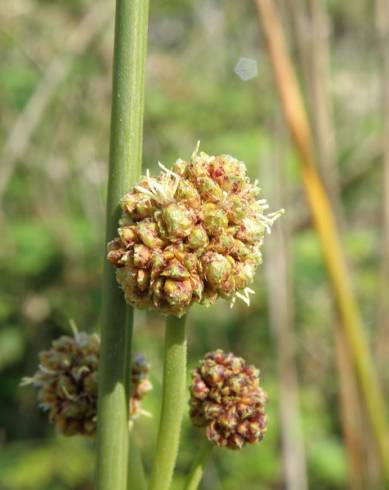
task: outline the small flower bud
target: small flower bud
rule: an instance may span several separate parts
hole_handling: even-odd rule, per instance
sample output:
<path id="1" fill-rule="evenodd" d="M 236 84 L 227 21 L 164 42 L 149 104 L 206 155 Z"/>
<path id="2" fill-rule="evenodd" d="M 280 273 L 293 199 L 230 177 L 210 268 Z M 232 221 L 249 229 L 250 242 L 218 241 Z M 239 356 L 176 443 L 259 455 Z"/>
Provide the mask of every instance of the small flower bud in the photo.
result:
<path id="1" fill-rule="evenodd" d="M 197 179 L 196 180 L 200 194 L 204 201 L 208 201 L 212 203 L 217 203 L 221 201 L 223 197 L 223 193 L 222 190 L 214 180 L 211 177 L 205 176 Z"/>
<path id="2" fill-rule="evenodd" d="M 147 269 L 149 265 L 151 258 L 152 254 L 152 250 L 146 246 L 142 244 L 135 244 L 133 247 L 133 261 L 134 267 L 142 269 Z"/>
<path id="3" fill-rule="evenodd" d="M 219 208 L 213 203 L 208 203 L 204 209 L 203 220 L 203 224 L 206 230 L 210 236 L 215 236 L 220 235 L 223 231 L 228 225 L 228 219 L 226 214 L 224 210 Z"/>
<path id="4" fill-rule="evenodd" d="M 151 249 L 156 249 L 160 248 L 164 245 L 164 241 L 160 237 L 158 231 L 157 224 L 154 222 L 144 220 L 140 223 L 137 228 L 137 232 L 141 240 L 145 245 Z"/>
<path id="5" fill-rule="evenodd" d="M 126 251 L 123 247 L 123 243 L 120 239 L 116 239 L 108 243 L 107 250 L 107 257 L 110 262 L 115 266 L 118 267 L 122 267 L 123 265 L 122 260 L 125 255 L 126 255 Z"/>
<path id="6" fill-rule="evenodd" d="M 175 196 L 178 201 L 182 201 L 189 208 L 196 209 L 200 208 L 201 204 L 201 198 L 199 193 L 195 186 L 189 181 L 181 179 L 178 186 L 177 191 Z"/>
<path id="7" fill-rule="evenodd" d="M 202 261 L 205 275 L 209 284 L 212 288 L 216 290 L 223 289 L 223 284 L 230 278 L 232 271 L 232 266 L 228 258 L 221 254 L 209 252 L 203 256 Z"/>
<path id="8" fill-rule="evenodd" d="M 137 242 L 137 235 L 136 230 L 134 226 L 123 226 L 118 229 L 118 231 L 119 237 L 122 243 L 126 245 L 126 246 L 130 246 Z"/>
<path id="9" fill-rule="evenodd" d="M 190 234 L 193 228 L 194 222 L 190 210 L 182 203 L 177 204 L 173 203 L 165 207 L 162 211 L 161 217 L 164 224 L 166 228 L 167 235 L 171 240 L 184 238 Z"/>
<path id="10" fill-rule="evenodd" d="M 194 227 L 191 234 L 189 236 L 187 240 L 187 244 L 189 249 L 194 250 L 203 249 L 208 245 L 209 241 L 208 236 L 204 228 L 200 225 Z"/>

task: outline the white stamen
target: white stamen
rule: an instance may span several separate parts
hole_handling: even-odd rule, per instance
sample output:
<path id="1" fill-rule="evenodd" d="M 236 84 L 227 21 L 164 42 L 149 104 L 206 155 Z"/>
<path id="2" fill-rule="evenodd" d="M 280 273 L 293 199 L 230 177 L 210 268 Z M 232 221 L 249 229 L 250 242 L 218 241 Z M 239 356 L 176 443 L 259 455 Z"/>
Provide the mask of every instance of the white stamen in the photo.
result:
<path id="1" fill-rule="evenodd" d="M 154 199 L 156 196 L 150 190 L 146 189 L 141 186 L 135 186 L 135 188 L 137 191 L 142 193 Z"/>
<path id="2" fill-rule="evenodd" d="M 166 167 L 159 161 L 158 160 L 158 164 L 161 169 L 168 174 L 174 177 L 174 178 L 179 180 L 180 178 L 180 176 L 171 170 Z"/>
<path id="3" fill-rule="evenodd" d="M 139 414 L 144 416 L 148 418 L 153 418 L 153 417 L 152 413 L 142 408 L 141 410 L 140 408 Z"/>
<path id="4" fill-rule="evenodd" d="M 64 385 L 63 387 L 62 385 L 62 390 L 67 398 L 73 401 L 77 399 L 76 398 L 74 395 L 70 395 L 70 394 Z"/>
<path id="5" fill-rule="evenodd" d="M 19 386 L 27 386 L 34 383 L 35 379 L 34 377 L 23 377 L 20 382 Z"/>
<path id="6" fill-rule="evenodd" d="M 48 374 L 56 374 L 56 371 L 53 371 L 48 369 L 44 366 L 41 364 L 39 364 L 39 369 L 45 373 Z"/>
<path id="7" fill-rule="evenodd" d="M 164 166 L 161 162 L 158 162 L 159 165 L 162 170 L 165 171 L 168 176 L 172 176 L 174 179 L 174 181 L 172 185 L 171 191 L 170 193 L 172 197 L 174 196 L 177 190 L 181 177 L 177 174 Z M 168 186 L 170 182 L 170 186 L 171 185 L 170 181 L 169 183 L 168 181 Z"/>
<path id="8" fill-rule="evenodd" d="M 282 215 L 283 215 L 285 211 L 284 209 L 280 209 L 280 210 L 270 213 L 267 215 L 262 214 L 258 217 L 265 228 L 267 233 L 271 235 L 271 228 L 276 220 Z"/>
<path id="9" fill-rule="evenodd" d="M 173 185 L 172 194 L 174 196 L 178 188 L 180 180 L 178 178 Z"/>
<path id="10" fill-rule="evenodd" d="M 273 222 L 285 213 L 285 209 L 282 208 L 278 210 L 267 215 L 267 217 L 271 219 L 272 221 Z"/>
<path id="11" fill-rule="evenodd" d="M 154 184 L 154 180 L 150 175 L 149 169 L 147 169 L 146 172 L 147 181 L 150 187 L 152 193 L 155 194 L 156 194 L 156 190 Z"/>
<path id="12" fill-rule="evenodd" d="M 146 171 L 146 177 L 148 185 L 150 189 L 145 188 L 139 185 L 134 187 L 137 191 L 146 195 L 158 203 L 162 205 L 166 204 L 174 200 L 174 196 L 178 187 L 180 180 L 180 176 L 167 168 L 159 161 L 158 164 L 162 170 L 162 173 L 158 180 L 152 177 L 148 169 Z"/>
<path id="13" fill-rule="evenodd" d="M 82 366 L 75 374 L 75 376 L 78 381 L 81 377 L 83 373 L 89 373 L 90 371 L 90 369 L 86 366 Z"/>
<path id="14" fill-rule="evenodd" d="M 249 306 L 250 306 L 250 302 L 248 297 L 247 297 L 243 294 L 239 292 L 236 292 L 236 297 L 240 299 Z"/>
<path id="15" fill-rule="evenodd" d="M 250 306 L 250 294 L 255 294 L 255 291 L 248 287 L 247 287 L 243 289 L 243 292 L 236 292 L 232 298 L 230 303 L 230 307 L 233 308 L 235 304 L 237 298 L 241 299 L 247 306 Z"/>
<path id="16" fill-rule="evenodd" d="M 167 190 L 163 185 L 156 181 L 153 182 L 156 190 L 155 194 L 157 194 L 159 192 L 163 197 L 163 198 L 167 199 L 168 198 L 167 194 Z"/>
<path id="17" fill-rule="evenodd" d="M 194 151 L 192 154 L 191 158 L 193 159 L 197 156 L 200 146 L 200 140 L 198 140 Z"/>
<path id="18" fill-rule="evenodd" d="M 69 319 L 69 324 L 74 336 L 75 337 L 76 337 L 78 333 L 78 329 L 76 324 L 74 320 L 73 319 Z"/>

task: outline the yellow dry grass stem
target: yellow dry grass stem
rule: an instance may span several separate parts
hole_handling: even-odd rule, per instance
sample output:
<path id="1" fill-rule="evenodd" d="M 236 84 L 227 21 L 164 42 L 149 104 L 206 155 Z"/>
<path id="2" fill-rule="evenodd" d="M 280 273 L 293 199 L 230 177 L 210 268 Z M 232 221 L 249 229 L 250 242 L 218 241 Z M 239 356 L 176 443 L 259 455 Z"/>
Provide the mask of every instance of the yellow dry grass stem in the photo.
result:
<path id="1" fill-rule="evenodd" d="M 389 486 L 389 444 L 384 401 L 370 353 L 368 340 L 364 330 L 358 306 L 353 293 L 345 258 L 330 202 L 317 171 L 316 166 L 312 132 L 309 125 L 303 101 L 287 49 L 279 16 L 272 0 L 256 0 L 260 20 L 266 37 L 268 52 L 275 76 L 277 89 L 282 103 L 284 114 L 300 159 L 302 179 L 316 229 L 321 243 L 324 260 L 329 276 L 341 322 L 352 356 L 361 392 L 363 402 L 370 422 L 386 484 Z"/>

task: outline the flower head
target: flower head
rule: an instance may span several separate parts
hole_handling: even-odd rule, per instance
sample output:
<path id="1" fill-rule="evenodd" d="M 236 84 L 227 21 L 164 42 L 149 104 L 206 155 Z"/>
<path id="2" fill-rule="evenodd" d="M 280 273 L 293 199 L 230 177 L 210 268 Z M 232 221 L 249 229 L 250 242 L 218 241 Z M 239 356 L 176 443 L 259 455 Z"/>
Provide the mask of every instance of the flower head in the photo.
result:
<path id="1" fill-rule="evenodd" d="M 74 337 L 62 336 L 58 339 L 53 341 L 50 349 L 39 353 L 39 367 L 33 377 L 21 380 L 23 385 L 32 384 L 38 391 L 38 401 L 41 408 L 48 412 L 49 420 L 59 432 L 66 436 L 79 435 L 93 436 L 96 432 L 97 414 L 97 381 L 100 350 L 100 340 L 99 335 L 75 332 Z M 130 403 L 130 419 L 136 418 L 141 412 L 141 399 L 152 388 L 148 379 L 149 365 L 144 356 L 137 355 L 133 363 L 131 372 L 132 384 Z"/>
<path id="2" fill-rule="evenodd" d="M 205 428 L 207 438 L 219 447 L 226 447 L 232 449 L 240 449 L 247 443 L 251 444 L 261 441 L 266 431 L 267 423 L 267 417 L 265 410 L 266 394 L 259 385 L 259 370 L 251 365 L 246 365 L 245 360 L 230 353 L 225 353 L 221 349 L 207 354 L 199 363 L 199 367 L 193 370 L 190 391 L 190 416 L 195 426 Z"/>
<path id="3" fill-rule="evenodd" d="M 162 171 L 155 179 L 148 173 L 121 201 L 123 213 L 118 230 L 118 237 L 108 244 L 108 258 L 117 269 L 117 279 L 128 303 L 139 308 L 154 308 L 168 315 L 182 316 L 193 303 L 212 304 L 219 297 L 230 299 L 232 307 L 237 297 L 249 304 L 252 291 L 248 286 L 253 280 L 257 266 L 262 262 L 261 249 L 265 233 L 269 233 L 274 222 L 284 211 L 266 214 L 268 206 L 265 199 L 258 199 L 260 191 L 256 182 L 250 183 L 244 163 L 228 155 L 210 156 L 202 152 L 198 153 L 198 147 L 189 161 L 178 160 L 170 170 L 160 164 Z"/>

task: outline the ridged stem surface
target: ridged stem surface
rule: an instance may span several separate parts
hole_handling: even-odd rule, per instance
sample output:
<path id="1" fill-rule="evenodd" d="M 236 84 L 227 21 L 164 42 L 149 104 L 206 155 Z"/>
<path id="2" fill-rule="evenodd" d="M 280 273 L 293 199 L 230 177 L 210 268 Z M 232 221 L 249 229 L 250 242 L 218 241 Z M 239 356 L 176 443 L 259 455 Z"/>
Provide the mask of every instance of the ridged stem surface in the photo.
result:
<path id="1" fill-rule="evenodd" d="M 205 468 L 211 453 L 213 446 L 211 442 L 205 439 L 197 454 L 193 463 L 189 474 L 185 483 L 184 490 L 197 490 L 200 483 L 203 477 Z"/>
<path id="2" fill-rule="evenodd" d="M 127 490 L 147 490 L 147 485 L 141 453 L 138 446 L 136 439 L 134 435 L 133 430 L 130 431 L 129 438 L 128 468 L 128 473 Z"/>
<path id="3" fill-rule="evenodd" d="M 147 42 L 148 14 L 148 0 L 117 0 L 116 5 L 111 124 L 106 226 L 106 243 L 115 237 L 120 213 L 119 200 L 139 179 L 141 169 L 144 101 L 144 70 Z M 133 310 L 125 305 L 123 294 L 116 282 L 114 269 L 105 259 L 103 279 L 101 331 L 101 353 L 99 371 L 98 429 L 97 449 L 96 490 L 126 490 L 127 486 L 129 389 L 127 381 L 130 365 Z"/>
<path id="4" fill-rule="evenodd" d="M 168 490 L 170 487 L 178 450 L 181 425 L 186 399 L 186 353 L 187 349 L 186 334 L 186 317 L 179 319 L 170 315 L 166 322 L 163 383 L 162 403 L 156 449 L 149 490 Z"/>

